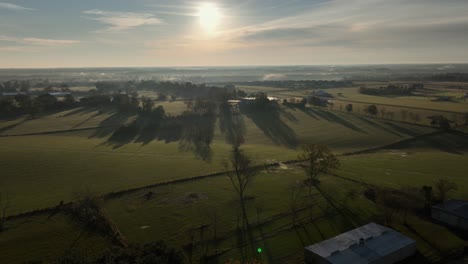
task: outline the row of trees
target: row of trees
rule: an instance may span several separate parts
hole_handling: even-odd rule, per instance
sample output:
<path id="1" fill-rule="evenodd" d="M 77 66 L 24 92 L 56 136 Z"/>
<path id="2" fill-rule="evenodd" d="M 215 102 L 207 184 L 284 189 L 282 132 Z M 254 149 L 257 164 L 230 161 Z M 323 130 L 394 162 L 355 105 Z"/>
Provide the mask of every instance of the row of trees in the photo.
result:
<path id="1" fill-rule="evenodd" d="M 310 88 L 319 89 L 333 88 L 346 87 L 352 87 L 354 82 L 347 80 L 336 81 L 334 80 L 303 80 L 299 81 L 289 80 L 281 80 L 279 81 L 263 81 L 241 82 L 236 82 L 231 84 L 243 86 L 263 86 L 279 88 L 298 89 L 312 89 Z"/>
<path id="2" fill-rule="evenodd" d="M 360 93 L 370 95 L 386 96 L 387 95 L 396 95 L 401 96 L 408 95 L 412 95 L 414 91 L 425 88 L 423 84 L 418 83 L 416 84 L 412 84 L 408 86 L 390 85 L 389 85 L 385 87 L 373 88 L 361 87 L 359 90 Z"/>
<path id="3" fill-rule="evenodd" d="M 48 94 L 43 94 L 36 97 L 24 94 L 20 94 L 13 97 L 6 97 L 0 98 L 0 117 L 12 117 L 22 115 L 29 115 L 30 117 L 34 117 L 38 114 L 44 111 L 50 111 L 61 110 L 66 108 L 76 106 L 76 101 L 72 95 L 66 95 L 63 100 L 58 100 L 55 96 Z"/>
<path id="4" fill-rule="evenodd" d="M 180 82 L 160 81 L 148 80 L 142 80 L 142 81 L 98 82 L 96 84 L 96 90 L 102 94 L 107 94 L 117 92 L 121 93 L 124 92 L 129 94 L 136 91 L 152 91 L 159 94 L 159 100 L 165 100 L 169 98 L 173 99 L 181 97 L 186 99 L 193 98 L 206 98 L 215 100 L 232 99 L 237 97 L 235 86 L 229 85 L 223 87 L 211 86 L 204 84 L 196 84 L 189 82 L 182 83 Z"/>
<path id="5" fill-rule="evenodd" d="M 363 108 L 364 113 L 373 116 L 380 116 L 380 118 L 394 120 L 395 116 L 395 112 L 389 111 L 384 107 L 379 108 L 375 105 L 368 105 Z M 443 129 L 449 129 L 455 122 L 441 115 L 435 115 L 427 117 L 430 121 L 430 125 Z M 412 122 L 415 124 L 419 123 L 422 121 L 421 117 L 418 113 L 414 113 L 407 110 L 401 110 L 400 115 L 401 121 L 406 122 Z M 347 104 L 344 108 L 345 112 L 351 113 L 355 111 L 353 104 Z M 463 120 L 464 124 L 468 124 L 468 113 L 463 114 Z M 454 118 L 457 118 L 456 114 Z"/>

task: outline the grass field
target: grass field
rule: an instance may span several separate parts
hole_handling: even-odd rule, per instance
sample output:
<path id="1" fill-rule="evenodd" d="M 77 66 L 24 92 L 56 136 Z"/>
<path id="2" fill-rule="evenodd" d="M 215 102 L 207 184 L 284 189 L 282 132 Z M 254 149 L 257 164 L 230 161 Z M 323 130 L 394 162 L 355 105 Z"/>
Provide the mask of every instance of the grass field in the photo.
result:
<path id="1" fill-rule="evenodd" d="M 292 199 L 292 187 L 305 178 L 302 170 L 292 167 L 281 166 L 280 169 L 267 171 L 257 176 L 248 194 L 251 198 L 248 203 L 250 219 L 254 227 L 254 233 L 258 240 L 255 246 L 263 248 L 263 253 L 258 256 L 270 263 L 289 262 L 294 263 L 301 260 L 303 246 L 317 242 L 371 221 L 379 220 L 380 209 L 362 196 L 364 186 L 351 180 L 356 180 L 380 186 L 398 189 L 404 186 L 415 186 L 430 185 L 438 178 L 445 177 L 457 183 L 460 191 L 452 193 L 451 197 L 464 197 L 463 190 L 468 189 L 468 181 L 464 176 L 465 169 L 460 164 L 467 160 L 464 155 L 445 152 L 423 142 L 417 142 L 397 150 L 387 150 L 371 154 L 342 157 L 342 168 L 335 173 L 349 180 L 330 176 L 322 176 L 320 190 L 313 190 L 313 206 L 308 208 L 310 202 L 305 190 L 300 194 L 296 204 L 304 208 L 294 219 L 289 209 Z M 189 243 L 191 234 L 195 234 L 196 245 L 194 256 L 195 262 L 207 249 L 208 254 L 214 254 L 216 248 L 212 241 L 214 233 L 213 228 L 217 225 L 218 252 L 223 252 L 220 258 L 222 261 L 239 258 L 239 248 L 236 242 L 235 229 L 238 217 L 238 209 L 235 196 L 227 177 L 218 177 L 198 181 L 143 190 L 108 201 L 105 206 L 114 220 L 131 241 L 148 241 L 163 237 L 176 247 L 182 247 Z M 407 224 L 413 228 L 409 230 L 398 216 L 391 225 L 417 241 L 420 252 L 429 259 L 436 261 L 449 251 L 463 248 L 463 241 L 446 228 L 436 225 L 416 216 L 410 216 Z M 433 139 L 443 142 L 461 140 L 448 135 L 443 135 Z M 149 190 L 154 193 L 153 199 L 147 200 L 143 197 Z M 201 236 L 199 227 L 208 226 Z M 467 151 L 464 146 L 457 149 L 461 152 Z M 436 238 L 432 235 L 435 231 L 439 234 Z M 216 214 L 218 222 L 213 222 Z"/>
<path id="2" fill-rule="evenodd" d="M 110 242 L 104 237 L 91 233 L 82 230 L 81 227 L 66 215 L 60 213 L 52 216 L 46 215 L 39 215 L 23 218 L 8 221 L 6 230 L 1 233 L 0 238 L 0 249 L 1 263 L 23 263 L 41 260 L 47 263 L 58 258 L 63 256 L 67 250 L 74 249 L 83 252 L 89 256 L 97 254 L 110 245 Z"/>
<path id="3" fill-rule="evenodd" d="M 14 206 L 9 210 L 11 214 L 57 204 L 61 200 L 67 201 L 73 199 L 76 192 L 87 189 L 97 193 L 102 193 L 137 187 L 155 183 L 207 174 L 222 171 L 222 162 L 228 155 L 230 147 L 225 141 L 225 136 L 216 125 L 215 137 L 212 146 L 212 159 L 209 163 L 196 158 L 192 152 L 181 151 L 178 143 L 169 143 L 154 141 L 146 145 L 134 143 L 117 146 L 105 142 L 114 129 L 107 128 L 58 134 L 12 137 L 0 137 L 0 166 L 2 170 L 0 181 L 3 190 L 10 194 Z M 280 119 L 265 122 L 262 116 L 243 116 L 246 128 L 245 141 L 245 148 L 258 164 L 269 163 L 274 160 L 288 160 L 297 158 L 299 144 L 308 143 L 319 143 L 326 144 L 339 153 L 348 152 L 392 143 L 409 137 L 434 131 L 433 129 L 396 123 L 332 112 L 312 109 L 306 111 L 295 109 L 284 109 Z M 3 133 L 29 133 L 51 131 L 58 129 L 62 119 L 72 118 L 71 123 L 79 123 L 76 116 L 58 113 L 56 118 L 44 118 L 28 121 Z M 115 124 L 127 121 L 130 117 L 116 114 L 99 122 Z M 42 192 L 46 189 L 52 189 L 52 192 Z"/>
<path id="4" fill-rule="evenodd" d="M 220 129 L 220 121 L 216 120 L 210 162 L 198 159 L 193 151 L 182 151 L 178 142 L 153 141 L 147 144 L 132 141 L 119 145 L 107 141 L 116 127 L 135 119 L 135 115 L 124 115 L 101 109 L 75 109 L 38 117 L 37 119 L 0 120 L 0 192 L 8 194 L 9 215 L 55 205 L 62 201 L 74 200 L 79 192 L 90 191 L 97 195 L 223 171 L 222 162 L 228 158 L 231 147 L 226 141 L 226 134 Z M 292 198 L 291 189 L 304 179 L 304 172 L 297 167 L 285 165 L 259 173 L 248 192 L 248 213 L 256 240 L 255 246 L 265 249 L 258 257 L 268 263 L 296 263 L 302 260 L 304 246 L 320 241 L 371 221 L 382 221 L 381 209 L 362 195 L 365 186 L 359 182 L 398 189 L 404 186 L 430 185 L 439 178 L 447 178 L 457 183 L 459 189 L 449 195 L 459 198 L 468 198 L 466 172 L 467 136 L 460 133 L 445 133 L 410 141 L 366 154 L 340 156 L 342 167 L 335 172 L 339 177 L 328 175 L 321 176 L 320 188 L 312 190 L 313 201 L 306 194 L 308 190 L 302 190 L 295 203 L 300 210 L 294 215 L 290 209 Z M 105 200 L 104 207 L 113 221 L 130 242 L 144 242 L 161 239 L 178 248 L 187 247 L 193 235 L 193 259 L 196 263 L 202 255 L 220 254 L 220 260 L 239 259 L 241 246 L 238 242 L 236 228 L 239 218 L 238 204 L 227 176 L 218 176 L 149 188 Z M 239 116 L 245 129 L 243 148 L 258 165 L 296 159 L 301 145 L 306 143 L 325 144 L 339 154 L 383 146 L 437 131 L 433 128 L 352 114 L 315 108 L 297 108 L 281 106 L 278 116 L 252 113 Z M 0 256 L 6 256 L 9 263 L 18 263 L 41 258 L 47 260 L 60 256 L 81 234 L 80 227 L 66 215 L 58 214 L 51 217 L 39 214 L 31 217 L 17 218 L 8 222 L 8 229 L 0 234 Z M 463 242 L 450 231 L 416 216 L 410 216 L 409 229 L 398 218 L 391 225 L 416 240 L 421 254 L 432 260 L 441 259 L 441 252 L 459 248 Z M 79 239 L 75 246 L 95 253 L 108 244 L 107 239 L 91 234 Z M 182 101 L 161 103 L 169 114 L 176 115 L 187 109 Z M 43 133 L 93 127 L 93 129 L 49 134 Z M 437 241 L 430 234 L 436 232 L 444 239 Z M 143 198 L 150 190 L 155 194 L 150 200 Z M 27 136 L 4 136 L 35 133 Z"/>

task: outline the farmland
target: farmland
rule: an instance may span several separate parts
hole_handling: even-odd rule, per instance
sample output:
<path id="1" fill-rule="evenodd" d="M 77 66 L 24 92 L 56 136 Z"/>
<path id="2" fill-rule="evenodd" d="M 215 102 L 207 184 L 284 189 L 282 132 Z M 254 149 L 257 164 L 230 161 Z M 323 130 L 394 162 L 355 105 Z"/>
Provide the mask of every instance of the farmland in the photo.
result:
<path id="1" fill-rule="evenodd" d="M 196 263 L 207 257 L 223 262 L 232 259 L 239 259 L 248 247 L 239 240 L 239 204 L 223 165 L 231 153 L 230 129 L 221 113 L 211 120 L 212 132 L 208 156 L 200 156 L 198 149 L 185 147 L 178 141 L 164 138 L 142 141 L 135 135 L 121 142 L 112 141 L 112 136 L 121 128 L 136 124 L 143 118 L 141 112 L 123 112 L 109 106 L 82 106 L 64 110 L 44 112 L 33 118 L 25 116 L 0 120 L 0 191 L 8 198 L 7 227 L 0 235 L 0 254 L 12 263 L 42 259 L 47 261 L 62 256 L 68 248 L 93 255 L 112 244 L 110 238 L 92 230 L 81 237 L 83 229 L 78 220 L 59 207 L 80 200 L 85 192 L 99 198 L 103 211 L 130 244 L 163 240 L 173 247 L 183 250 L 186 257 Z M 267 111 L 240 111 L 233 114 L 237 124 L 243 128 L 241 149 L 252 158 L 252 162 L 262 168 L 247 191 L 247 212 L 251 223 L 255 246 L 264 250 L 256 257 L 266 263 L 294 263 L 302 261 L 304 247 L 372 221 L 386 222 L 385 208 L 363 195 L 370 188 L 386 188 L 394 191 L 408 188 L 419 189 L 442 178 L 455 182 L 459 188 L 449 194 L 453 198 L 467 199 L 468 182 L 465 176 L 468 141 L 461 117 L 468 109 L 466 102 L 432 102 L 435 95 L 407 97 L 384 97 L 361 95 L 356 87 L 326 89 L 335 96 L 333 107 L 301 106 L 283 103 Z M 415 239 L 420 253 L 415 263 L 435 262 L 463 249 L 464 241 L 452 231 L 415 213 L 406 218 L 399 211 L 388 225 Z M 320 184 L 308 194 L 302 183 L 305 178 L 303 169 L 295 164 L 303 144 L 324 144 L 339 156 L 341 167 L 330 174 L 320 175 Z M 248 94 L 260 91 L 280 98 L 303 97 L 313 90 L 292 90 L 270 87 L 243 87 Z M 162 105 L 168 118 L 176 118 L 192 110 L 185 99 L 172 101 L 154 101 L 154 108 Z M 444 131 L 428 124 L 427 117 L 432 115 L 445 115 L 449 118 L 457 118 L 457 131 Z M 392 118 L 381 114 L 371 115 L 359 110 L 370 104 L 398 113 Z M 402 120 L 399 114 L 404 108 L 421 116 L 420 121 Z M 459 96 L 460 92 L 454 88 L 444 89 L 433 85 L 434 94 Z M 26 251 L 18 243 L 27 243 L 38 250 Z M 21 215 L 42 208 L 60 208 L 55 211 L 34 212 Z M 343 109 L 349 103 L 354 104 L 354 111 L 348 112 Z M 45 243 L 40 237 L 51 236 L 51 243 Z M 440 234 L 439 239 L 430 236 L 435 232 Z M 376 87 L 384 83 L 366 83 Z M 156 98 L 148 92 L 145 97 Z"/>

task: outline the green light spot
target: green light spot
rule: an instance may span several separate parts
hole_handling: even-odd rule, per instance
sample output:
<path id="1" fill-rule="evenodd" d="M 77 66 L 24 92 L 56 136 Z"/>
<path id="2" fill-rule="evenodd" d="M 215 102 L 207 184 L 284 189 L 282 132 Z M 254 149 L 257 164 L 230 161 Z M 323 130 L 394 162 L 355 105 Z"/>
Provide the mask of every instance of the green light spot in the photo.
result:
<path id="1" fill-rule="evenodd" d="M 262 248 L 257 248 L 257 252 L 259 253 L 262 253 Z"/>

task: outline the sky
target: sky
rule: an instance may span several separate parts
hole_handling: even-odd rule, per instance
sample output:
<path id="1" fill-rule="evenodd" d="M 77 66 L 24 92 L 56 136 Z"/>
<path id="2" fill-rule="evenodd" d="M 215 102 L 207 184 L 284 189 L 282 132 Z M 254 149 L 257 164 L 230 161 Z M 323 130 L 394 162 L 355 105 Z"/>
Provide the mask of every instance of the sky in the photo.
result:
<path id="1" fill-rule="evenodd" d="M 156 0 L 0 0 L 0 68 L 114 67 L 232 66 L 251 65 L 304 65 L 438 63 L 468 63 L 468 0 L 214 0 L 208 1 Z"/>

